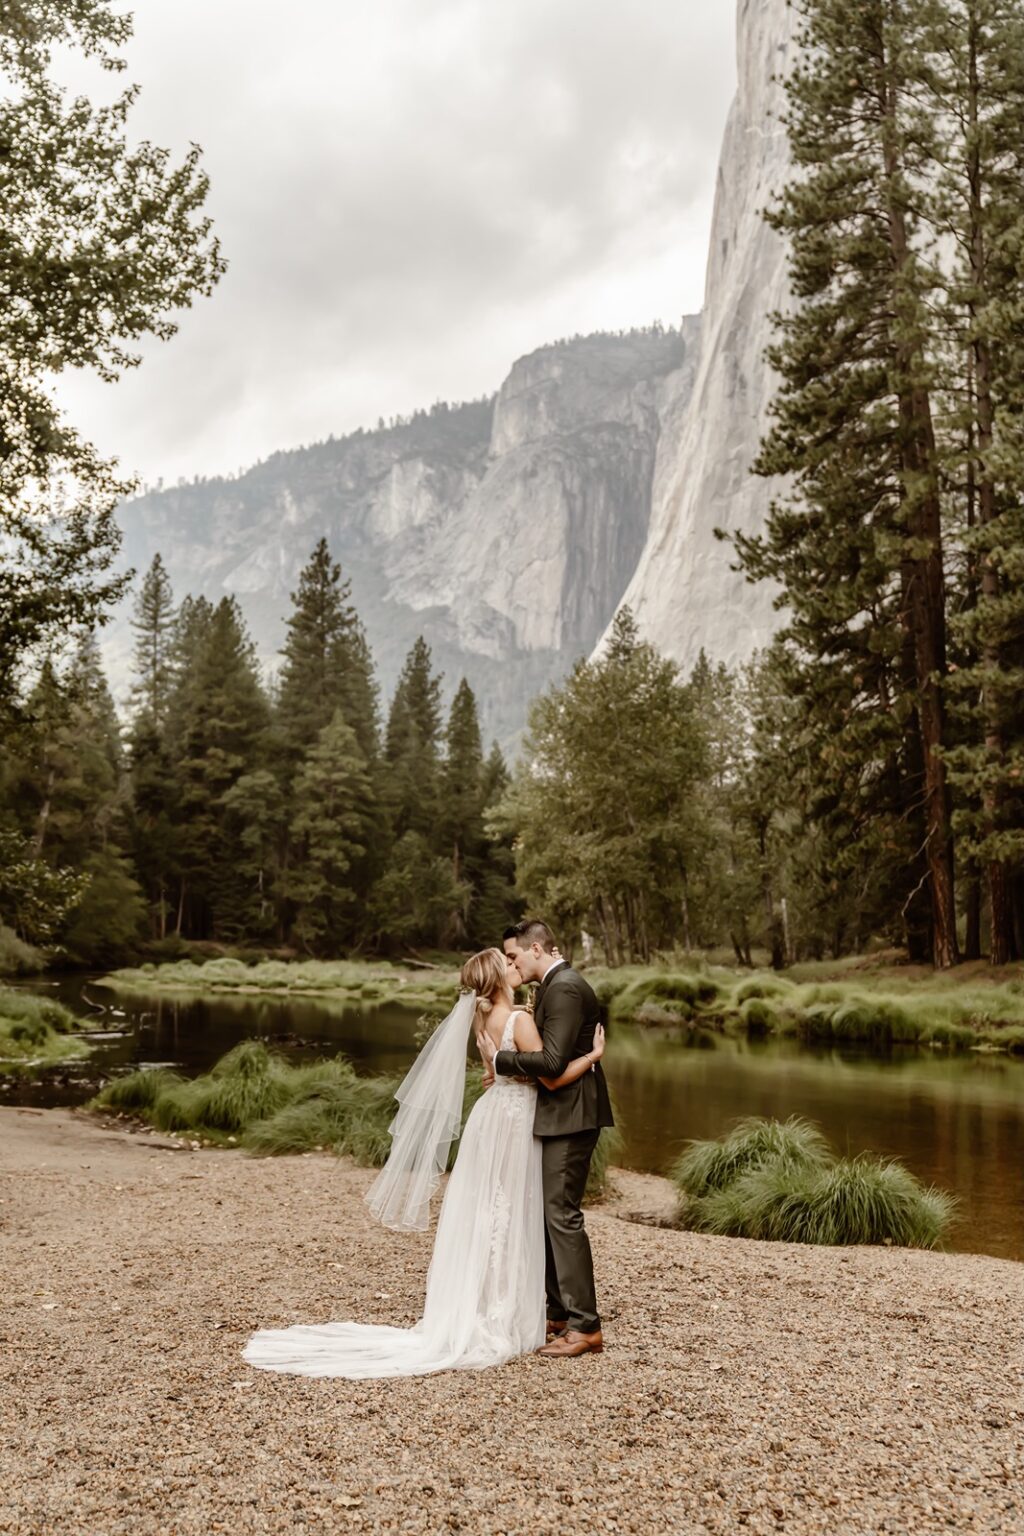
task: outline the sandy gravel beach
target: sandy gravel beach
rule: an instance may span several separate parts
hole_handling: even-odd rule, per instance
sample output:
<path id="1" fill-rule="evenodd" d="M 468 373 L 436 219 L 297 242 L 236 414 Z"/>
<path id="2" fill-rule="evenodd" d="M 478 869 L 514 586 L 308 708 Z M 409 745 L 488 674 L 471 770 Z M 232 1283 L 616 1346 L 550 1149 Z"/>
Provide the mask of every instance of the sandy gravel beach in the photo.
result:
<path id="1" fill-rule="evenodd" d="M 213 1532 L 586 1532 L 1005 1533 L 1024 1531 L 1024 1266 L 988 1258 L 860 1249 L 822 1250 L 707 1238 L 636 1224 L 616 1214 L 663 1204 L 662 1182 L 621 1175 L 618 1197 L 589 1216 L 606 1327 L 605 1355 L 552 1364 L 530 1357 L 495 1371 L 366 1384 L 281 1377 L 248 1370 L 238 1353 L 252 1328 L 338 1317 L 411 1324 L 419 1313 L 431 1239 L 391 1234 L 370 1223 L 360 1197 L 371 1175 L 325 1154 L 260 1162 L 235 1153 L 185 1150 L 63 1111 L 0 1110 L 0 1531 L 37 1536 L 207 1536 Z"/>

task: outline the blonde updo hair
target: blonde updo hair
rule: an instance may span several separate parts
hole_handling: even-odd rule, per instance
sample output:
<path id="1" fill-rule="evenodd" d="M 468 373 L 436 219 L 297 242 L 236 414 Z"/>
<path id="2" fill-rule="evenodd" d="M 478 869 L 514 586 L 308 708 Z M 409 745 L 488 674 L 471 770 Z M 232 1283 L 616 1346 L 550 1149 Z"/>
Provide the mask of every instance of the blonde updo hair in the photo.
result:
<path id="1" fill-rule="evenodd" d="M 507 977 L 507 960 L 502 950 L 493 947 L 474 954 L 463 966 L 460 973 L 460 982 L 463 989 L 477 993 L 477 1003 L 475 1019 L 476 1026 L 480 1027 L 500 996 L 512 997 Z"/>

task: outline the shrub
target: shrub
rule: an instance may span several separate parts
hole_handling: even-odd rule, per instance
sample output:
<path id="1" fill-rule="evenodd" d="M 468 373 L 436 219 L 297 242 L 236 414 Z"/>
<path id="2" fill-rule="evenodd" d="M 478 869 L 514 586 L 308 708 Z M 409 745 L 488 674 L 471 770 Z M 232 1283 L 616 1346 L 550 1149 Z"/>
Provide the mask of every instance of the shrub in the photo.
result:
<path id="1" fill-rule="evenodd" d="M 791 984 L 777 978 L 767 978 L 763 979 L 752 979 L 741 983 L 735 993 L 735 999 L 737 1003 L 741 1004 L 749 1000 L 779 997 L 792 990 Z"/>
<path id="2" fill-rule="evenodd" d="M 924 1186 L 902 1165 L 865 1155 L 855 1159 L 838 1161 L 826 1169 L 794 1169 L 777 1163 L 743 1173 L 735 1182 L 696 1203 L 690 1223 L 694 1229 L 723 1235 L 822 1245 L 877 1244 L 932 1248 L 941 1241 L 953 1216 L 954 1200 L 948 1195 Z"/>
<path id="3" fill-rule="evenodd" d="M 837 1161 L 818 1129 L 798 1119 L 787 1122 L 745 1120 L 720 1141 L 693 1142 L 676 1166 L 675 1179 L 684 1200 L 680 1215 L 683 1226 L 719 1235 L 816 1244 L 881 1243 L 930 1248 L 940 1243 L 954 1214 L 955 1200 L 934 1188 L 926 1188 L 901 1164 L 868 1155 Z"/>
<path id="4" fill-rule="evenodd" d="M 687 1003 L 682 1001 L 663 1004 L 651 999 L 644 1001 L 635 1015 L 634 1020 L 637 1024 L 650 1027 L 668 1027 L 677 1026 L 693 1019 L 694 1009 Z"/>
<path id="5" fill-rule="evenodd" d="M 0 989 L 0 1059 L 15 1067 L 43 1062 L 55 1062 L 84 1055 L 90 1048 L 84 1041 L 72 1038 L 79 1027 L 79 1021 L 58 1001 L 11 989 Z"/>
<path id="6" fill-rule="evenodd" d="M 823 1167 L 833 1156 L 819 1128 L 795 1115 L 784 1122 L 752 1118 L 743 1119 L 721 1140 L 692 1141 L 674 1166 L 672 1177 L 680 1192 L 691 1200 L 697 1200 L 732 1183 L 742 1174 L 769 1164 L 778 1164 L 790 1169 Z"/>
<path id="7" fill-rule="evenodd" d="M 637 1017 L 643 1005 L 649 1002 L 683 1005 L 693 1010 L 699 1006 L 713 1003 L 721 994 L 721 988 L 713 979 L 705 975 L 682 972 L 658 972 L 642 974 L 611 998 L 611 1016 L 618 1019 L 632 1019 Z"/>
<path id="8" fill-rule="evenodd" d="M 742 1003 L 741 1016 L 748 1033 L 752 1035 L 765 1035 L 778 1030 L 780 1020 L 778 1010 L 770 1003 L 755 994 Z"/>
<path id="9" fill-rule="evenodd" d="M 46 957 L 43 951 L 24 941 L 10 928 L 0 922 L 0 975 L 11 975 L 28 974 L 41 971 L 46 963 Z"/>

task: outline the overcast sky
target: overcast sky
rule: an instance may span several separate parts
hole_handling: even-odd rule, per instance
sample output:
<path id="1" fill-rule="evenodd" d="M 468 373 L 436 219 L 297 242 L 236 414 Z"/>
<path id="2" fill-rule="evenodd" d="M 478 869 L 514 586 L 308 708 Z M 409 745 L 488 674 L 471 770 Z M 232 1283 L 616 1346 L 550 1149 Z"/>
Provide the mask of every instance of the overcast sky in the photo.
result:
<path id="1" fill-rule="evenodd" d="M 677 318 L 700 307 L 717 153 L 735 77 L 734 0 L 291 0 L 137 0 L 127 76 L 142 86 L 133 132 L 180 150 L 199 141 L 212 184 L 209 205 L 231 267 L 212 297 L 185 314 L 176 339 L 147 347 L 144 365 L 113 387 L 78 376 L 61 393 L 79 427 L 148 481 L 236 470 L 275 450 L 339 433 L 442 399 L 461 400 L 493 391 L 517 356 L 562 335 Z"/>

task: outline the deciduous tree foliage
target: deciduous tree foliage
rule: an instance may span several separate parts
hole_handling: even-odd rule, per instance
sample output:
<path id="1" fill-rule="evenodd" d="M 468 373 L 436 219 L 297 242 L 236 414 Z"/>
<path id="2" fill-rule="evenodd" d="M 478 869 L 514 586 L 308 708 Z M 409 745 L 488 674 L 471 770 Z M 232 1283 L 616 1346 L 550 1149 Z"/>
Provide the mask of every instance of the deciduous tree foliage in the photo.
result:
<path id="1" fill-rule="evenodd" d="M 110 381 L 141 360 L 134 345 L 146 335 L 169 338 L 176 328 L 172 315 L 212 288 L 225 268 L 203 207 L 208 185 L 194 146 L 179 164 L 153 143 L 128 144 L 128 120 L 138 89 L 129 86 L 108 107 L 94 107 L 83 97 L 69 98 L 48 74 L 55 47 L 76 47 L 113 73 L 125 67 L 120 52 L 132 32 L 130 20 L 102 0 L 17 0 L 0 8 L 0 74 L 7 90 L 0 104 L 0 532 L 0 709 L 11 708 L 28 655 L 69 628 L 103 622 L 108 604 L 123 590 L 124 578 L 112 569 L 120 538 L 113 509 L 131 483 L 60 415 L 53 399 L 53 379 L 68 367 L 88 368 Z"/>

